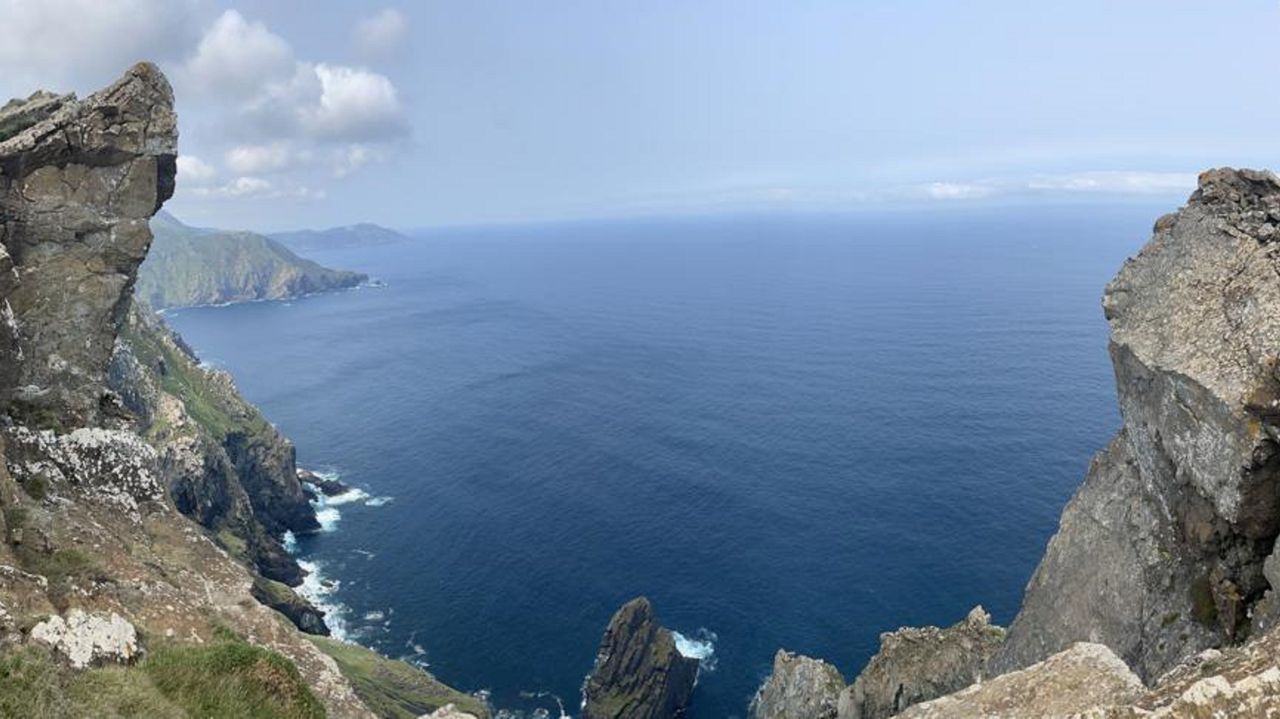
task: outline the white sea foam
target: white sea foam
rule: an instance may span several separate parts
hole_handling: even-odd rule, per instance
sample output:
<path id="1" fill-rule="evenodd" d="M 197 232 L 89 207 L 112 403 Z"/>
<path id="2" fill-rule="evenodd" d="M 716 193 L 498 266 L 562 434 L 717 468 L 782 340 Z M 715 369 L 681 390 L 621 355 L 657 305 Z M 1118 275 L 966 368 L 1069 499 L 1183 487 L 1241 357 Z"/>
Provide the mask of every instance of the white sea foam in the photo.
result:
<path id="1" fill-rule="evenodd" d="M 290 530 L 285 530 L 282 536 L 282 545 L 286 552 L 290 554 L 296 554 L 298 547 L 296 535 Z"/>
<path id="2" fill-rule="evenodd" d="M 316 519 L 320 526 L 322 532 L 331 532 L 336 530 L 338 521 L 341 519 L 341 514 L 338 509 L 331 507 L 322 507 L 317 509 L 315 513 Z"/>
<path id="3" fill-rule="evenodd" d="M 379 622 L 385 619 L 385 612 L 375 610 L 365 613 L 363 617 L 365 621 L 375 622 Z"/>
<path id="4" fill-rule="evenodd" d="M 319 495 L 317 502 L 322 506 L 328 507 L 339 506 L 361 501 L 369 498 L 369 495 L 364 490 L 357 488 L 351 488 L 346 491 L 333 496 L 328 496 Z"/>
<path id="5" fill-rule="evenodd" d="M 698 659 L 701 670 L 708 671 L 715 671 L 716 662 L 714 642 L 718 639 L 716 634 L 704 628 L 699 628 L 693 637 L 688 637 L 678 632 L 672 632 L 676 645 L 677 651 L 684 657 Z"/>
<path id="6" fill-rule="evenodd" d="M 325 622 L 334 638 L 345 640 L 348 636 L 347 615 L 349 611 L 346 606 L 332 598 L 340 586 L 340 582 L 326 578 L 322 573 L 323 563 L 316 561 L 298 560 L 299 566 L 307 573 L 301 585 L 296 589 L 297 593 L 306 599 L 317 608 L 325 612 Z"/>
<path id="7" fill-rule="evenodd" d="M 395 498 L 387 496 L 371 497 L 365 503 L 366 506 L 375 507 L 380 507 L 392 501 Z"/>

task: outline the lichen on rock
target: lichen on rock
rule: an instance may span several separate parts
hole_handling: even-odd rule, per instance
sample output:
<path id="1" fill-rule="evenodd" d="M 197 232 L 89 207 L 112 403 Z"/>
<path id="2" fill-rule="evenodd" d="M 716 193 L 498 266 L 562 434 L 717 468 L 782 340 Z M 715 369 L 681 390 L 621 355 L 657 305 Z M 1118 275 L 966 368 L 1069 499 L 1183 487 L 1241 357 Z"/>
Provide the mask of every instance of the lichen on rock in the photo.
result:
<path id="1" fill-rule="evenodd" d="M 91 614 L 79 609 L 71 609 L 65 617 L 55 615 L 35 625 L 30 632 L 31 639 L 49 645 L 68 661 L 73 668 L 81 669 L 103 663 L 129 663 L 136 659 L 140 652 L 137 634 L 133 625 L 117 613 Z"/>

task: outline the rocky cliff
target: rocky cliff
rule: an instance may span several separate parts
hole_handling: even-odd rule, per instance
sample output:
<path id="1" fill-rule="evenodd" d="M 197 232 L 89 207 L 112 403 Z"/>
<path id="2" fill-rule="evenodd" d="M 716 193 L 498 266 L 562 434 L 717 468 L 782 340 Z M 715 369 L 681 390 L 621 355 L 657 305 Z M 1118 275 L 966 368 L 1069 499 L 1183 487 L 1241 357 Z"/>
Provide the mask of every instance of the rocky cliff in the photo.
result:
<path id="1" fill-rule="evenodd" d="M 124 321 L 135 276 L 152 240 L 147 220 L 174 191 L 177 133 L 171 88 L 153 65 L 135 66 L 116 83 L 84 100 L 41 93 L 7 104 L 0 112 L 0 239 L 4 249 L 1 285 L 5 353 L 12 359 L 0 380 L 0 409 L 37 425 L 74 427 L 100 421 L 115 404 L 105 388 L 105 370 L 115 337 Z"/>
<path id="2" fill-rule="evenodd" d="M 583 719 L 666 719 L 682 715 L 690 700 L 698 676 L 699 660 L 680 654 L 672 632 L 658 623 L 651 603 L 643 596 L 627 603 L 615 613 L 604 634 L 594 666 L 584 685 Z"/>
<path id="3" fill-rule="evenodd" d="M 840 699 L 840 719 L 894 714 L 917 717 L 1058 716 L 1270 716 L 1277 710 L 1280 675 L 1271 649 L 1276 645 L 1280 559 L 1273 552 L 1280 529 L 1280 194 L 1280 180 L 1268 172 L 1224 169 L 1205 172 L 1185 208 L 1157 220 L 1152 239 L 1108 284 L 1103 298 L 1123 428 L 1093 460 L 1082 486 L 1064 509 L 1059 527 L 1026 590 L 1022 608 L 1006 633 L 980 645 L 938 635 L 929 660 L 915 661 L 887 643 Z M 979 683 L 955 693 L 960 665 Z M 947 653 L 958 662 L 937 663 Z"/>
<path id="4" fill-rule="evenodd" d="M 251 232 L 205 229 L 188 226 L 162 211 L 150 222 L 155 239 L 145 261 L 139 269 L 136 296 L 155 310 L 178 307 L 251 301 L 289 299 L 315 293 L 355 287 L 367 281 L 367 274 L 328 268 L 299 256 L 276 240 Z"/>
<path id="5" fill-rule="evenodd" d="M 174 189 L 176 128 L 170 85 L 155 67 L 141 63 L 112 86 L 83 100 L 40 92 L 0 110 L 0 476 L 0 716 L 315 717 L 418 716 L 453 704 L 480 718 L 488 715 L 483 704 L 407 664 L 301 633 L 294 624 L 322 632 L 322 618 L 286 587 L 302 574 L 278 542 L 283 531 L 307 531 L 318 526 L 296 474 L 294 448 L 239 396 L 227 375 L 202 369 L 192 353 L 148 310 L 130 305 L 131 290 L 151 239 L 147 221 Z"/>

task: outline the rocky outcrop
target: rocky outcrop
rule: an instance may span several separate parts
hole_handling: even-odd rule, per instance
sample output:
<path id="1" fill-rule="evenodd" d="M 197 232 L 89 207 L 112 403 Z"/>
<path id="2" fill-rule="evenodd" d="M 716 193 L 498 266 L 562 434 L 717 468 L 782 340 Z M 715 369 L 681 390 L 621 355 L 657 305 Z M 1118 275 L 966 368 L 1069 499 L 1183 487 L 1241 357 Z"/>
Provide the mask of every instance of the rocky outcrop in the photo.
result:
<path id="1" fill-rule="evenodd" d="M 1145 680 L 1154 679 L 1184 658 L 1207 648 L 1239 643 L 1251 633 L 1251 618 L 1270 586 L 1263 569 L 1280 529 L 1280 371 L 1280 180 L 1265 172 L 1214 170 L 1202 174 L 1199 188 L 1184 208 L 1157 221 L 1152 241 L 1122 268 L 1105 292 L 1104 309 L 1111 326 L 1111 350 L 1124 429 L 1094 461 L 1083 486 L 1065 509 L 1060 526 L 1027 589 L 1022 608 L 992 669 L 999 672 L 1026 666 L 1081 640 L 1107 644 Z"/>
<path id="2" fill-rule="evenodd" d="M 679 652 L 672 631 L 659 625 L 650 602 L 642 597 L 630 601 L 614 614 L 604 634 L 594 666 L 584 685 L 583 719 L 668 719 L 681 715 L 689 702 L 697 679 L 699 664 L 697 659 L 684 656 Z"/>
<path id="3" fill-rule="evenodd" d="M 35 625 L 30 632 L 31 639 L 48 645 L 65 658 L 73 668 L 81 668 L 108 663 L 129 663 L 139 655 L 140 651 L 136 630 L 132 624 L 116 613 L 92 614 L 74 608 L 64 616 L 55 615 Z"/>
<path id="4" fill-rule="evenodd" d="M 821 661 L 779 650 L 775 656 L 771 675 L 761 687 L 750 704 L 748 713 L 749 719 L 836 719 L 839 696 L 845 685 L 844 679 L 834 667 Z"/>
<path id="5" fill-rule="evenodd" d="M 1142 683 L 1110 649 L 1100 644 L 1077 643 L 1028 669 L 1009 673 L 948 696 L 913 706 L 898 715 L 903 719 L 1018 719 L 1025 717 L 1070 717 L 1126 705 L 1138 699 L 1145 692 Z"/>
<path id="6" fill-rule="evenodd" d="M 965 687 L 980 679 L 987 663 L 1004 641 L 1004 630 L 990 623 L 990 615 L 979 606 L 974 608 L 963 621 L 944 629 L 936 627 L 905 628 L 881 635 L 881 648 L 850 686 L 841 693 L 839 704 L 839 719 L 878 719 L 891 716 L 914 704 L 941 696 Z"/>
<path id="7" fill-rule="evenodd" d="M 109 379 L 132 418 L 132 428 L 159 452 L 159 472 L 178 510 L 208 528 L 228 552 L 254 565 L 265 577 L 296 587 L 305 576 L 295 560 L 284 550 L 279 538 L 285 530 L 304 532 L 319 529 L 292 466 L 294 448 L 250 405 L 240 397 L 227 374 L 202 368 L 189 348 L 144 306 L 133 307 L 113 356 Z M 276 463 L 244 462 L 245 447 L 257 447 L 263 456 L 282 458 Z M 281 487 L 275 494 L 300 497 L 300 501 L 272 503 L 271 486 Z M 249 486 L 259 490 L 256 506 L 249 492 Z M 242 456 L 239 464 L 231 455 L 232 447 Z"/>
<path id="8" fill-rule="evenodd" d="M 139 63 L 114 84 L 84 100 L 41 93 L 0 108 L 0 271 L 0 288 L 0 359 L 7 359 L 0 374 L 0 410 L 35 428 L 88 427 L 109 416 L 115 403 L 105 387 L 105 368 L 127 309 L 136 274 L 152 240 L 147 220 L 174 191 L 177 134 L 172 92 L 163 75 L 152 65 Z"/>

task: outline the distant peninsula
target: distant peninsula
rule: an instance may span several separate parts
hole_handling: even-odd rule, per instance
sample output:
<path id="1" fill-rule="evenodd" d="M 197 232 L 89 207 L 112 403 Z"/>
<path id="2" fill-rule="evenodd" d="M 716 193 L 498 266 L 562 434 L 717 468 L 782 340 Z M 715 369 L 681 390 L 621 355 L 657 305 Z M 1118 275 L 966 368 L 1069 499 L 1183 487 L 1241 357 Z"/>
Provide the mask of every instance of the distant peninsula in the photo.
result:
<path id="1" fill-rule="evenodd" d="M 308 253 L 325 250 L 388 245 L 409 239 L 405 235 L 390 229 L 371 223 L 360 223 L 354 225 L 318 230 L 305 229 L 271 234 L 271 238 L 285 245 L 296 252 Z"/>
<path id="2" fill-rule="evenodd" d="M 185 225 L 171 214 L 161 211 L 149 222 L 155 239 L 140 270 L 134 295 L 157 310 L 204 305 L 261 300 L 287 299 L 314 293 L 355 287 L 369 280 L 363 273 L 328 268 L 298 255 L 276 240 L 253 232 L 198 228 Z"/>

